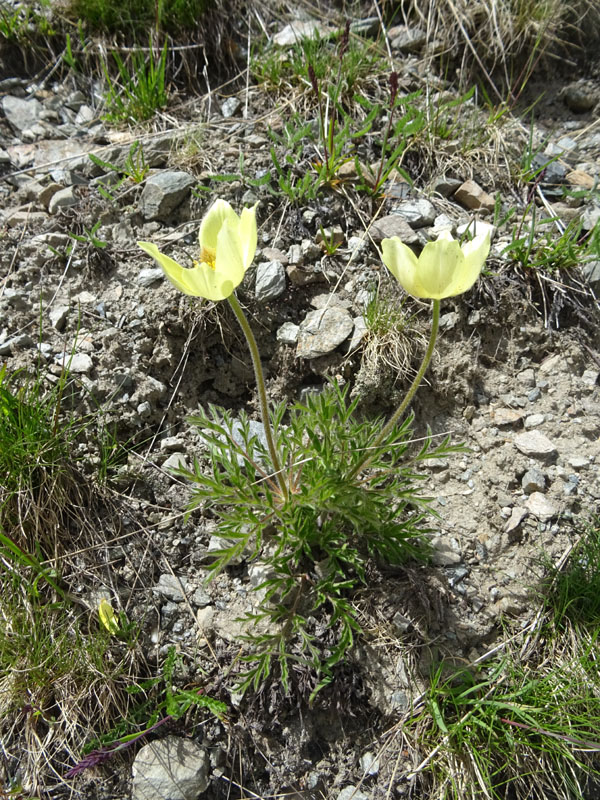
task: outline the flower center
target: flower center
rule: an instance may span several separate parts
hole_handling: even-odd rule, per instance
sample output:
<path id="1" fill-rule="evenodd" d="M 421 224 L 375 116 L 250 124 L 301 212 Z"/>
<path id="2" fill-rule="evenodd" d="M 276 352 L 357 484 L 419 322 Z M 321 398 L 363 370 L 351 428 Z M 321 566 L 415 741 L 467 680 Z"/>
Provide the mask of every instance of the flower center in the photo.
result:
<path id="1" fill-rule="evenodd" d="M 200 263 L 208 266 L 214 270 L 215 268 L 216 254 L 216 250 L 209 247 L 203 246 L 201 248 L 200 259 Z M 198 264 L 195 262 L 195 266 Z"/>

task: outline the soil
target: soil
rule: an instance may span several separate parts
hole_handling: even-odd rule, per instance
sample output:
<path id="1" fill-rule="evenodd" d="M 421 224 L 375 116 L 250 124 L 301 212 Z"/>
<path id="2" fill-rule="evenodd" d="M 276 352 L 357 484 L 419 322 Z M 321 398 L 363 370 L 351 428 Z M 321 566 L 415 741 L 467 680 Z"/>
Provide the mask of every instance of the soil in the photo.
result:
<path id="1" fill-rule="evenodd" d="M 73 356 L 67 402 L 76 416 L 101 410 L 101 421 L 127 449 L 111 470 L 109 486 L 89 505 L 97 530 L 63 540 L 64 578 L 79 603 L 93 611 L 102 595 L 139 627 L 139 680 L 158 673 L 173 646 L 179 655 L 174 681 L 225 702 L 229 711 L 221 722 L 201 711 L 165 725 L 141 744 L 168 734 L 198 742 L 210 753 L 209 785 L 200 797 L 382 798 L 426 795 L 426 787 L 409 775 L 427 754 L 405 749 L 400 721 L 407 722 L 436 664 L 476 664 L 513 632 L 526 630 L 538 612 L 546 560 L 562 560 L 600 508 L 598 472 L 600 342 L 598 305 L 591 285 L 577 268 L 564 273 L 526 270 L 501 254 L 515 223 L 499 226 L 486 274 L 469 294 L 443 301 L 440 338 L 432 364 L 414 402 L 416 440 L 430 430 L 468 448 L 424 469 L 423 494 L 432 497 L 432 559 L 427 565 L 374 565 L 370 584 L 354 598 L 366 631 L 331 684 L 308 704 L 313 678 L 299 670 L 287 694 L 275 680 L 242 697 L 234 691 L 243 631 L 236 619 L 254 603 L 248 561 L 235 565 L 206 585 L 206 567 L 217 526 L 210 508 L 185 514 L 193 488 L 170 468 L 206 456 L 200 433 L 187 418 L 210 403 L 259 419 L 253 377 L 244 341 L 228 308 L 183 296 L 164 279 L 139 280 L 154 264 L 136 247 L 136 240 L 153 240 L 175 257 L 193 250 L 200 218 L 217 194 L 238 209 L 258 201 L 259 245 L 255 265 L 279 260 L 286 272 L 285 290 L 273 301 L 256 299 L 254 266 L 238 292 L 259 341 L 271 402 L 293 401 L 335 377 L 361 396 L 361 414 L 389 414 L 402 398 L 422 354 L 430 323 L 428 304 L 406 299 L 382 266 L 373 242 L 355 246 L 372 209 L 349 187 L 330 187 L 297 208 L 261 187 L 239 179 L 216 183 L 210 176 L 239 174 L 241 154 L 249 177 L 258 179 L 272 166 L 268 128 L 281 129 L 281 111 L 256 87 L 238 97 L 248 103 L 247 116 L 224 117 L 205 97 L 183 101 L 152 130 L 117 133 L 96 120 L 90 130 L 72 120 L 79 138 L 50 135 L 64 120 L 61 109 L 78 88 L 72 76 L 36 92 L 43 109 L 41 131 L 19 132 L 1 119 L 3 221 L 0 258 L 0 352 L 9 372 L 40 370 L 50 386 Z M 392 345 L 386 344 L 374 371 L 368 336 L 351 349 L 348 341 L 319 358 L 302 358 L 277 335 L 285 323 L 299 325 L 321 296 L 346 304 L 353 319 L 363 313 L 366 291 L 374 285 L 390 303 L 403 303 L 412 324 L 400 345 L 407 358 L 403 371 L 389 366 Z M 54 754 L 55 767 L 33 775 L 25 751 L 26 734 L 13 731 L 5 746 L 8 771 L 41 797 L 130 798 L 136 746 L 67 780 L 77 745 Z M 123 183 L 110 199 L 98 191 L 98 181 L 88 157 L 68 159 L 76 152 L 97 151 L 108 163 L 122 158 L 138 138 L 154 171 L 183 170 L 208 191 L 193 191 L 165 217 L 148 220 L 141 199 L 145 184 Z M 561 161 L 598 181 L 600 145 L 593 109 L 576 114 L 567 108 L 557 82 L 552 106 L 561 118 L 535 119 L 537 141 L 574 137 L 577 148 Z M 473 178 L 521 215 L 536 186 L 514 182 L 488 154 L 452 162 L 452 175 L 461 181 Z M 415 182 L 407 199 L 427 198 L 454 223 L 468 222 L 471 214 L 456 201 L 431 191 L 444 160 L 418 148 L 406 166 Z M 504 153 L 525 151 L 529 120 L 505 128 Z M 92 434 L 81 439 L 77 462 L 90 484 L 96 452 Z M 318 242 L 320 228 L 341 227 L 342 245 L 330 256 Z M 72 189 L 73 204 L 48 209 L 55 186 Z M 579 214 L 597 207 L 590 193 L 582 203 L 559 207 Z M 390 191 L 377 211 L 383 218 L 399 204 Z M 302 245 L 304 263 L 294 271 L 294 246 Z M 107 247 L 93 245 L 89 233 L 99 220 L 96 235 Z M 189 144 L 199 121 L 200 149 Z"/>

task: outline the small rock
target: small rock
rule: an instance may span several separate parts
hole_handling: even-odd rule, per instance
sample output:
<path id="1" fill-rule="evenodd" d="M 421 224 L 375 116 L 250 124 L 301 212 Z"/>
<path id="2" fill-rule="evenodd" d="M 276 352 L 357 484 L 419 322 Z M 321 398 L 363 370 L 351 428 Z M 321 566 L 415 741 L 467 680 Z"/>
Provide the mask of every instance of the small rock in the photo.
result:
<path id="1" fill-rule="evenodd" d="M 141 195 L 139 207 L 144 219 L 151 220 L 168 217 L 183 201 L 196 181 L 192 176 L 184 172 L 167 170 L 158 173 L 148 178 Z"/>
<path id="2" fill-rule="evenodd" d="M 132 767 L 132 800 L 197 800 L 198 796 L 206 790 L 209 784 L 208 776 L 210 765 L 210 759 L 206 750 L 192 740 L 170 735 L 143 746 L 136 755 Z"/>
<path id="3" fill-rule="evenodd" d="M 510 534 L 518 529 L 528 512 L 527 509 L 520 507 L 513 507 L 510 516 L 507 521 L 504 529 L 506 534 Z"/>
<path id="4" fill-rule="evenodd" d="M 165 573 L 160 575 L 157 585 L 153 589 L 153 593 L 161 595 L 174 602 L 181 602 L 184 600 L 188 582 L 185 577 L 178 577 L 169 573 Z"/>
<path id="5" fill-rule="evenodd" d="M 461 180 L 454 178 L 449 178 L 444 176 L 435 180 L 432 187 L 434 192 L 436 192 L 444 197 L 449 197 L 455 193 L 460 186 L 462 182 Z"/>
<path id="6" fill-rule="evenodd" d="M 403 53 L 415 53 L 420 51 L 427 42 L 427 33 L 422 29 L 415 26 L 399 25 L 395 25 L 387 31 L 392 50 L 397 50 Z"/>
<path id="7" fill-rule="evenodd" d="M 136 282 L 145 288 L 149 287 L 155 283 L 164 279 L 165 275 L 161 267 L 151 267 L 140 270 L 136 277 Z"/>
<path id="8" fill-rule="evenodd" d="M 586 369 L 583 373 L 581 377 L 581 381 L 586 385 L 590 387 L 594 387 L 597 385 L 600 374 L 600 371 L 596 369 Z"/>
<path id="9" fill-rule="evenodd" d="M 229 118 L 235 115 L 242 105 L 241 100 L 237 97 L 233 96 L 226 99 L 221 105 L 221 112 L 224 118 Z"/>
<path id="10" fill-rule="evenodd" d="M 360 759 L 360 765 L 363 772 L 367 775 L 377 775 L 380 769 L 380 761 L 372 752 L 368 751 L 362 755 Z"/>
<path id="11" fill-rule="evenodd" d="M 316 358 L 331 352 L 339 345 L 348 338 L 352 331 L 354 326 L 352 319 L 345 310 L 333 307 L 309 312 L 301 324 L 299 329 L 297 347 L 297 357 L 309 359 Z"/>
<path id="12" fill-rule="evenodd" d="M 337 796 L 337 800 L 369 800 L 369 796 L 357 788 L 357 786 L 350 785 L 343 788 L 341 792 Z"/>
<path id="13" fill-rule="evenodd" d="M 8 95 L 2 98 L 2 110 L 8 122 L 15 132 L 19 134 L 35 125 L 39 119 L 43 109 L 42 105 L 36 98 L 25 99 Z"/>
<path id="14" fill-rule="evenodd" d="M 511 426 L 522 423 L 523 414 L 513 409 L 507 408 L 497 408 L 491 412 L 491 418 L 494 424 L 499 427 Z"/>
<path id="15" fill-rule="evenodd" d="M 367 332 L 367 325 L 364 316 L 360 315 L 354 318 L 354 328 L 348 348 L 348 352 L 351 353 L 357 348 Z"/>
<path id="16" fill-rule="evenodd" d="M 162 469 L 169 473 L 182 469 L 186 470 L 190 468 L 185 454 L 179 452 L 175 452 L 168 457 L 162 464 Z"/>
<path id="17" fill-rule="evenodd" d="M 56 306 L 51 309 L 48 315 L 52 326 L 59 332 L 63 330 L 67 319 L 69 308 L 68 306 Z"/>
<path id="18" fill-rule="evenodd" d="M 568 463 L 573 469 L 578 470 L 583 469 L 589 466 L 590 462 L 589 458 L 582 456 L 572 456 L 568 459 Z"/>
<path id="19" fill-rule="evenodd" d="M 532 468 L 526 472 L 521 481 L 521 485 L 526 494 L 531 494 L 534 492 L 544 492 L 546 485 L 545 475 L 537 468 Z"/>
<path id="20" fill-rule="evenodd" d="M 87 374 L 93 370 L 93 360 L 87 353 L 77 353 L 73 354 L 67 353 L 60 353 L 55 356 L 54 361 L 71 372 L 82 374 Z"/>
<path id="21" fill-rule="evenodd" d="M 454 198 L 468 209 L 475 210 L 484 209 L 491 212 L 495 209 L 495 202 L 494 198 L 483 190 L 478 184 L 471 180 L 468 180 L 461 185 L 454 194 Z"/>
<path id="22" fill-rule="evenodd" d="M 398 214 L 406 220 L 411 228 L 415 229 L 432 225 L 437 215 L 437 211 L 431 202 L 425 199 L 416 199 L 403 202 L 394 207 L 394 213 Z"/>
<path id="23" fill-rule="evenodd" d="M 433 544 L 434 551 L 432 557 L 432 562 L 437 566 L 451 566 L 461 563 L 462 559 L 461 555 L 456 548 L 453 541 L 448 536 L 441 536 L 434 539 Z"/>
<path id="24" fill-rule="evenodd" d="M 586 189 L 592 189 L 595 185 L 595 178 L 582 170 L 573 170 L 566 174 L 566 180 L 570 185 L 580 187 Z"/>
<path id="25" fill-rule="evenodd" d="M 514 439 L 514 443 L 518 450 L 525 455 L 530 457 L 548 460 L 555 458 L 558 453 L 556 448 L 552 442 L 545 435 L 538 431 L 531 431 L 517 434 Z"/>
<path id="26" fill-rule="evenodd" d="M 74 206 L 78 204 L 79 200 L 75 193 L 75 187 L 71 186 L 56 191 L 51 197 L 48 204 L 48 210 L 50 214 L 56 214 L 60 209 Z"/>
<path id="27" fill-rule="evenodd" d="M 379 244 L 383 239 L 388 238 L 397 237 L 401 239 L 403 243 L 410 245 L 419 242 L 419 236 L 413 229 L 405 218 L 398 214 L 392 214 L 379 218 L 372 226 L 370 231 L 374 241 Z"/>
<path id="28" fill-rule="evenodd" d="M 545 415 L 537 413 L 535 414 L 531 414 L 526 417 L 524 422 L 524 426 L 526 430 L 532 429 L 544 423 L 545 419 Z"/>
<path id="29" fill-rule="evenodd" d="M 299 330 L 299 326 L 290 322 L 286 322 L 277 330 L 276 337 L 278 341 L 284 344 L 291 345 L 296 344 L 297 342 Z"/>
<path id="30" fill-rule="evenodd" d="M 279 32 L 273 36 L 273 43 L 281 47 L 285 47 L 293 45 L 299 42 L 304 38 L 318 38 L 325 39 L 333 33 L 333 29 L 316 20 L 296 20 L 287 25 Z"/>
<path id="31" fill-rule="evenodd" d="M 542 522 L 546 522 L 558 514 L 558 509 L 545 495 L 540 492 L 533 492 L 526 501 L 525 504 L 530 513 Z"/>
<path id="32" fill-rule="evenodd" d="M 183 443 L 180 439 L 175 436 L 168 436 L 163 438 L 160 442 L 160 447 L 161 451 L 170 453 L 177 452 L 181 452 L 185 449 Z"/>
<path id="33" fill-rule="evenodd" d="M 559 93 L 559 95 L 570 110 L 576 113 L 584 113 L 593 109 L 600 101 L 600 90 L 596 84 L 591 81 L 581 79 L 565 86 Z"/>
<path id="34" fill-rule="evenodd" d="M 286 286 L 286 273 L 283 265 L 279 260 L 274 260 L 269 262 L 258 264 L 256 272 L 255 291 L 255 295 L 258 302 L 267 302 L 275 299 L 285 292 Z"/>
<path id="35" fill-rule="evenodd" d="M 27 334 L 20 334 L 6 340 L 0 344 L 0 355 L 9 355 L 17 351 L 34 346 L 34 340 Z"/>

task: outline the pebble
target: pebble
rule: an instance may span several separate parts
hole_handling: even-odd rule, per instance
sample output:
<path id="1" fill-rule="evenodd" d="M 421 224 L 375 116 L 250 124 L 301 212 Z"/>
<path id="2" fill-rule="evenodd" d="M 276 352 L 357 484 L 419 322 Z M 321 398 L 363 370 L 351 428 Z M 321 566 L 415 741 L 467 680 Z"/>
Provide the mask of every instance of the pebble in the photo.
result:
<path id="1" fill-rule="evenodd" d="M 556 447 L 548 437 L 538 431 L 531 431 L 517 434 L 514 439 L 514 443 L 517 449 L 522 453 L 530 457 L 548 460 L 555 458 L 558 453 Z"/>
<path id="2" fill-rule="evenodd" d="M 286 272 L 282 263 L 277 260 L 265 262 L 258 265 L 256 270 L 255 289 L 255 295 L 258 302 L 268 302 L 275 299 L 283 294 L 286 289 Z"/>
<path id="3" fill-rule="evenodd" d="M 353 320 L 345 310 L 333 307 L 322 310 L 316 310 L 308 313 L 299 328 L 297 346 L 297 354 L 299 358 L 313 359 L 328 354 L 348 338 L 354 327 Z"/>
<path id="4" fill-rule="evenodd" d="M 537 413 L 529 415 L 525 418 L 524 425 L 525 429 L 531 429 L 536 427 L 544 423 L 545 419 L 545 415 Z"/>
<path id="5" fill-rule="evenodd" d="M 374 242 L 378 244 L 384 239 L 389 238 L 396 237 L 400 238 L 402 242 L 409 245 L 414 244 L 420 241 L 418 235 L 404 217 L 398 214 L 392 214 L 380 218 L 375 221 L 371 227 L 370 232 Z"/>
<path id="6" fill-rule="evenodd" d="M 558 515 L 558 509 L 542 492 L 534 491 L 525 502 L 525 505 L 531 514 L 542 522 L 546 522 Z"/>
<path id="7" fill-rule="evenodd" d="M 188 582 L 185 577 L 178 577 L 169 573 L 164 573 L 159 576 L 158 583 L 153 588 L 153 593 L 161 595 L 174 602 L 182 602 L 185 598 L 185 594 Z"/>
<path id="8" fill-rule="evenodd" d="M 531 494 L 534 492 L 544 492 L 546 485 L 546 480 L 544 474 L 538 468 L 532 468 L 526 472 L 521 481 L 521 485 L 526 494 Z"/>
<path id="9" fill-rule="evenodd" d="M 337 800 L 369 800 L 368 795 L 360 790 L 355 785 L 350 785 L 343 788 L 341 792 L 337 796 Z"/>
<path id="10" fill-rule="evenodd" d="M 67 353 L 59 353 L 54 358 L 55 362 L 71 372 L 81 374 L 87 374 L 92 371 L 94 365 L 91 357 L 85 353 L 77 353 L 73 354 Z"/>
<path id="11" fill-rule="evenodd" d="M 209 783 L 210 758 L 207 751 L 192 739 L 169 735 L 144 745 L 137 753 L 132 765 L 132 800 L 192 800 L 207 790 Z"/>
<path id="12" fill-rule="evenodd" d="M 468 180 L 463 183 L 456 191 L 454 195 L 454 199 L 470 210 L 486 210 L 492 212 L 495 207 L 495 201 L 493 197 L 486 192 L 474 181 Z"/>
<path id="13" fill-rule="evenodd" d="M 144 219 L 149 220 L 161 219 L 169 216 L 185 198 L 189 193 L 191 188 L 196 182 L 195 178 L 185 172 L 168 170 L 156 173 L 147 179 L 141 194 L 139 204 L 139 209 Z"/>
<path id="14" fill-rule="evenodd" d="M 299 331 L 299 326 L 290 322 L 286 322 L 281 325 L 276 334 L 277 341 L 289 345 L 293 345 L 297 343 Z"/>
<path id="15" fill-rule="evenodd" d="M 424 227 L 432 225 L 437 215 L 437 211 L 431 202 L 425 199 L 418 199 L 414 200 L 408 200 L 399 204 L 394 207 L 394 213 L 399 215 L 404 218 L 413 229 Z"/>
<path id="16" fill-rule="evenodd" d="M 136 282 L 142 286 L 147 288 L 159 281 L 163 280 L 165 275 L 163 271 L 160 267 L 151 267 L 140 270 L 136 277 Z"/>

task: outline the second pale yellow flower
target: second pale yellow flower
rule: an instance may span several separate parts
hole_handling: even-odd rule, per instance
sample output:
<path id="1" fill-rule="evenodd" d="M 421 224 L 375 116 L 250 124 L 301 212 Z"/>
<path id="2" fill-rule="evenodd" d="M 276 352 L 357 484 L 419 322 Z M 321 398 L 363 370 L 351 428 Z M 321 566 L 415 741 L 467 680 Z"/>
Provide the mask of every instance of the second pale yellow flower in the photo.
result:
<path id="1" fill-rule="evenodd" d="M 419 257 L 397 237 L 382 240 L 382 260 L 387 267 L 408 293 L 418 298 L 438 300 L 460 294 L 471 288 L 479 276 L 489 252 L 490 246 L 490 239 L 488 234 L 477 236 L 472 240 L 461 245 L 449 232 L 443 232 L 436 241 L 427 243 L 423 249 Z"/>

